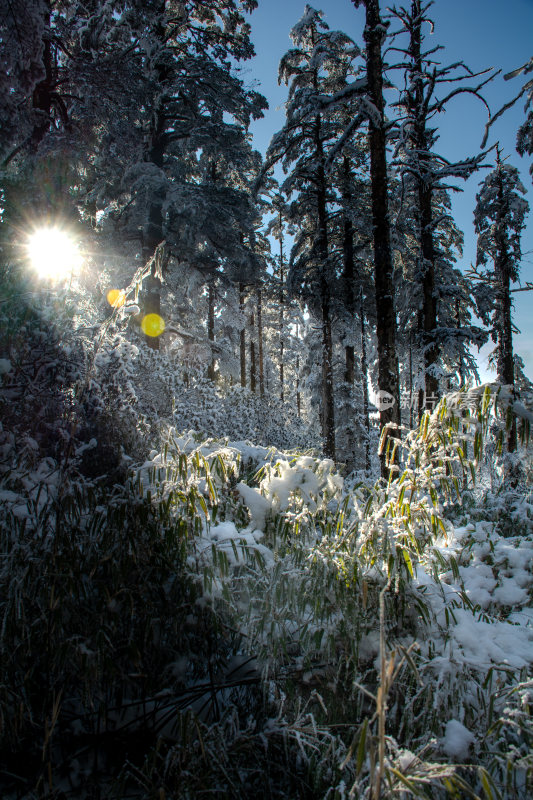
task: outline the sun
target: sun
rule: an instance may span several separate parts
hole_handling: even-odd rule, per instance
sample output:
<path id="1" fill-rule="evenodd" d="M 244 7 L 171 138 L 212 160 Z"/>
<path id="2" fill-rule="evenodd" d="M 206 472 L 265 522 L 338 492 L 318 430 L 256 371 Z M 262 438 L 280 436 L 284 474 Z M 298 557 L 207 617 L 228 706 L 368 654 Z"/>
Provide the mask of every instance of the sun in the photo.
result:
<path id="1" fill-rule="evenodd" d="M 78 247 L 69 233 L 57 227 L 44 227 L 34 231 L 29 237 L 27 243 L 27 251 L 32 267 L 41 279 L 61 280 L 71 275 L 73 271 L 79 264 L 81 259 Z"/>

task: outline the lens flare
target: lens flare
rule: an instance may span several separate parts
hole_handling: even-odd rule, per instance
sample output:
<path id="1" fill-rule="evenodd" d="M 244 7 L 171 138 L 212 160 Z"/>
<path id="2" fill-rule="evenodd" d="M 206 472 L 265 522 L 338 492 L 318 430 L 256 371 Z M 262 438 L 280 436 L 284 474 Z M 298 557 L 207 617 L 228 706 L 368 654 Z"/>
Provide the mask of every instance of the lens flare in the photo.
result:
<path id="1" fill-rule="evenodd" d="M 46 279 L 61 280 L 71 275 L 73 270 L 80 264 L 81 258 L 76 244 L 68 233 L 56 227 L 46 227 L 37 230 L 29 236 L 27 244 L 27 251 L 32 267 L 39 277 Z"/>
<path id="2" fill-rule="evenodd" d="M 122 307 L 125 303 L 126 298 L 125 293 L 121 290 L 116 289 L 112 289 L 107 292 L 107 299 L 109 304 L 114 308 L 118 308 Z"/>
<path id="3" fill-rule="evenodd" d="M 141 328 L 145 334 L 150 337 L 158 337 L 165 331 L 165 322 L 157 313 L 152 313 L 143 317 L 141 324 Z"/>

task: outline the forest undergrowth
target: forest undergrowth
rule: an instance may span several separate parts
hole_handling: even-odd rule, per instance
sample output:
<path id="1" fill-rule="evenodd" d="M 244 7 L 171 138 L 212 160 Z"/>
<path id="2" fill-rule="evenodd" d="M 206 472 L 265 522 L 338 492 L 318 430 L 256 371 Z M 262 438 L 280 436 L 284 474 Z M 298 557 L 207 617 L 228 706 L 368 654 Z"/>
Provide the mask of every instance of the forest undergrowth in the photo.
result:
<path id="1" fill-rule="evenodd" d="M 533 680 L 533 542 L 529 410 L 494 383 L 446 395 L 415 431 L 401 431 L 389 441 L 390 481 L 362 473 L 345 475 L 316 449 L 304 449 L 314 436 L 280 404 L 268 406 L 245 390 L 224 391 L 202 378 L 183 380 L 165 356 L 124 335 L 126 322 L 112 318 L 95 348 L 90 319 L 76 322 L 74 305 L 52 299 L 37 309 L 31 297 L 18 304 L 2 303 L 6 359 L 1 359 L 0 590 L 0 787 L 4 798 L 199 798 L 208 796 L 293 798 L 529 798 L 533 788 Z M 514 416 L 522 438 L 517 454 L 505 456 L 502 444 Z M 3 292 L 21 293 L 17 275 L 4 275 Z M 253 436 L 267 415 L 272 438 Z"/>

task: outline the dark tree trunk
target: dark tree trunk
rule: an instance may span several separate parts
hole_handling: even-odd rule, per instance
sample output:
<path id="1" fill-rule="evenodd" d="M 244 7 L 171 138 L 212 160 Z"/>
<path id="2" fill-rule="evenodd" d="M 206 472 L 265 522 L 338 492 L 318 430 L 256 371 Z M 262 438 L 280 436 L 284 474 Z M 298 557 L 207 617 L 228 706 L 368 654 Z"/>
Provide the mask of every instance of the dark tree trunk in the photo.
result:
<path id="1" fill-rule="evenodd" d="M 462 388 L 465 382 L 464 365 L 462 351 L 461 351 L 459 363 L 459 387 Z M 458 298 L 456 298 L 455 303 L 456 328 L 458 331 L 461 327 L 460 302 Z"/>
<path id="2" fill-rule="evenodd" d="M 501 319 L 499 332 L 498 363 L 498 380 L 503 383 L 514 387 L 514 367 L 513 352 L 512 329 L 512 305 L 510 291 L 510 277 L 508 271 L 502 268 L 500 275 L 500 285 L 499 289 L 501 296 L 499 303 Z"/>
<path id="3" fill-rule="evenodd" d="M 419 184 L 419 194 L 421 229 L 421 248 L 424 274 L 423 281 L 423 301 L 424 351 L 426 407 L 429 411 L 435 405 L 440 393 L 438 378 L 434 375 L 434 370 L 439 360 L 439 349 L 435 339 L 435 332 L 437 325 L 437 299 L 435 293 L 435 256 L 432 229 L 432 189 Z"/>
<path id="4" fill-rule="evenodd" d="M 301 416 L 301 404 L 300 381 L 300 361 L 299 354 L 297 354 L 296 359 L 296 393 L 297 415 L 300 419 Z M 299 339 L 299 325 L 297 322 L 296 327 L 296 338 Z"/>
<path id="5" fill-rule="evenodd" d="M 386 446 L 390 428 L 400 424 L 399 377 L 396 349 L 396 319 L 394 305 L 393 267 L 390 240 L 390 228 L 388 204 L 388 186 L 386 144 L 386 126 L 384 116 L 382 46 L 382 41 L 385 29 L 380 16 L 379 0 L 364 0 L 366 11 L 366 24 L 365 31 L 367 75 L 369 96 L 379 115 L 379 122 L 369 120 L 369 141 L 370 149 L 375 291 L 377 316 L 378 388 L 392 396 L 392 403 L 380 409 L 380 424 L 384 438 L 381 454 L 382 475 L 387 478 L 389 473 L 386 463 Z"/>
<path id="6" fill-rule="evenodd" d="M 411 430 L 413 427 L 413 336 L 411 331 L 409 338 L 409 382 L 408 386 L 409 394 L 409 426 Z"/>
<path id="7" fill-rule="evenodd" d="M 146 264 L 154 256 L 157 248 L 163 240 L 163 210 L 164 196 L 163 192 L 159 192 L 152 199 L 148 209 L 147 219 L 142 235 L 142 249 L 143 259 Z M 150 275 L 146 280 L 146 285 L 143 310 L 144 315 L 153 314 L 160 316 L 161 306 L 161 281 L 157 273 L 156 266 L 154 258 Z M 152 145 L 148 155 L 147 160 L 162 169 L 164 162 L 164 147 L 162 139 L 162 120 L 158 114 L 152 132 Z M 146 342 L 151 349 L 160 350 L 160 336 L 145 336 Z"/>
<path id="8" fill-rule="evenodd" d="M 423 347 L 424 333 L 423 335 L 424 328 L 423 319 L 423 309 L 419 309 L 417 316 L 417 323 L 418 339 L 417 343 L 419 348 Z M 423 387 L 419 388 L 418 395 L 418 421 L 420 424 L 425 408 L 425 382 Z M 418 378 L 420 375 L 420 363 L 418 366 L 417 372 Z M 422 356 L 422 362 L 423 360 L 423 354 Z"/>
<path id="9" fill-rule="evenodd" d="M 459 364 L 459 387 L 463 388 L 465 381 L 463 357 L 461 352 Z M 455 301 L 455 306 L 456 328 L 461 329 L 460 303 L 457 297 Z M 465 459 L 468 458 L 468 441 L 464 438 L 461 442 L 461 446 Z M 466 489 L 467 481 L 467 477 L 465 473 L 463 480 L 463 485 Z M 461 413 L 462 418 L 466 418 L 466 412 L 464 409 Z M 466 425 L 463 424 L 461 430 L 466 432 Z"/>
<path id="10" fill-rule="evenodd" d="M 343 225 L 343 276 L 344 300 L 350 324 L 353 330 L 355 318 L 355 275 L 353 237 L 354 233 L 352 221 L 348 211 L 351 198 L 351 171 L 348 157 L 344 155 L 343 164 L 343 199 L 345 207 Z M 355 351 L 353 343 L 345 345 L 345 373 L 344 377 L 347 391 L 347 417 L 344 421 L 346 429 L 347 467 L 351 471 L 355 466 L 355 456 L 356 448 L 354 410 Z"/>
<path id="11" fill-rule="evenodd" d="M 284 315 L 284 304 L 285 300 L 284 291 L 284 258 L 283 245 L 282 216 L 281 209 L 279 209 L 280 243 L 280 264 L 279 279 L 280 283 L 279 294 L 279 368 L 280 390 L 280 400 L 284 402 Z"/>
<path id="12" fill-rule="evenodd" d="M 262 289 L 257 289 L 257 322 L 258 344 L 259 389 L 260 397 L 264 397 L 264 372 L 263 349 L 263 338 L 262 315 Z"/>
<path id="13" fill-rule="evenodd" d="M 329 285 L 328 281 L 329 253 L 327 222 L 327 205 L 326 180 L 324 166 L 324 157 L 321 134 L 321 119 L 318 115 L 315 121 L 315 141 L 318 167 L 316 184 L 318 225 L 317 238 L 317 250 L 319 259 L 320 301 L 322 329 L 322 427 L 324 454 L 329 458 L 335 459 L 335 420 L 333 370 L 333 348 Z"/>
<path id="14" fill-rule="evenodd" d="M 210 343 L 214 343 L 215 339 L 215 293 L 213 284 L 211 281 L 208 285 L 208 339 Z M 207 374 L 209 379 L 213 381 L 215 380 L 215 359 L 211 350 L 211 358 Z"/>
<path id="15" fill-rule="evenodd" d="M 433 234 L 433 191 L 432 180 L 429 174 L 429 145 L 426 127 L 426 108 L 423 83 L 415 77 L 422 74 L 423 68 L 421 49 L 421 22 L 422 16 L 420 0 L 413 0 L 411 8 L 412 22 L 411 26 L 409 52 L 415 88 L 408 96 L 409 113 L 413 122 L 413 147 L 418 155 L 419 173 L 416 177 L 422 278 L 422 326 L 420 332 L 424 348 L 424 366 L 425 408 L 431 410 L 439 396 L 439 383 L 434 371 L 439 359 L 439 349 L 435 339 L 435 332 L 437 324 L 437 299 L 435 293 L 435 252 Z"/>
<path id="16" fill-rule="evenodd" d="M 364 308 L 363 288 L 361 286 L 360 295 L 360 314 L 361 336 L 361 373 L 363 406 L 363 415 L 366 429 L 365 448 L 365 468 L 367 472 L 370 470 L 370 425 L 369 408 L 368 385 L 368 369 L 366 349 L 365 315 Z"/>
<path id="17" fill-rule="evenodd" d="M 296 393 L 297 415 L 299 419 L 301 416 L 301 403 L 300 382 L 299 376 L 300 368 L 300 364 L 299 355 L 296 358 Z"/>
<path id="18" fill-rule="evenodd" d="M 510 291 L 510 279 L 509 272 L 503 269 L 500 277 L 501 283 L 501 299 L 500 303 L 501 315 L 500 328 L 498 332 L 500 339 L 498 350 L 498 381 L 511 386 L 514 394 L 514 366 L 512 332 L 512 305 Z M 516 419 L 513 414 L 511 426 L 508 436 L 508 452 L 514 452 L 517 447 L 517 434 Z"/>
<path id="19" fill-rule="evenodd" d="M 257 375 L 256 368 L 255 337 L 255 320 L 254 313 L 252 310 L 250 320 L 250 388 L 253 393 L 256 393 L 256 379 Z"/>
<path id="20" fill-rule="evenodd" d="M 244 316 L 245 308 L 245 289 L 244 284 L 240 283 L 239 286 L 239 307 L 242 327 L 240 333 L 240 379 L 241 385 L 244 389 L 246 386 L 246 338 L 245 315 Z"/>
<path id="21" fill-rule="evenodd" d="M 154 200 L 150 206 L 148 216 L 148 220 L 143 233 L 143 242 L 142 250 L 145 263 L 154 257 L 158 245 L 163 241 L 163 232 L 162 201 Z M 146 280 L 143 309 L 144 316 L 155 314 L 160 316 L 161 306 L 161 281 L 157 274 L 156 265 L 154 258 L 150 275 Z M 145 336 L 146 342 L 151 349 L 160 350 L 160 336 Z"/>
<path id="22" fill-rule="evenodd" d="M 142 238 L 142 249 L 143 259 L 146 264 L 153 258 L 151 271 L 145 282 L 143 309 L 144 316 L 155 314 L 160 316 L 161 308 L 161 282 L 158 273 L 155 256 L 157 248 L 163 239 L 163 230 L 162 197 L 155 197 L 149 206 L 147 221 L 144 228 Z M 163 161 L 163 147 L 154 145 L 150 153 L 149 160 L 162 167 Z M 146 342 L 151 349 L 160 350 L 160 337 L 145 335 Z"/>
<path id="23" fill-rule="evenodd" d="M 511 386 L 514 393 L 514 366 L 512 330 L 512 305 L 510 289 L 510 262 L 505 235 L 501 228 L 502 221 L 496 227 L 495 237 L 496 245 L 495 269 L 497 285 L 497 330 L 498 338 L 497 361 L 497 377 L 499 382 Z M 503 182 L 500 180 L 497 187 L 498 199 L 501 220 L 505 220 L 509 213 L 504 194 Z M 516 421 L 513 414 L 513 421 L 508 436 L 508 452 L 515 452 L 517 445 L 517 434 Z M 500 151 L 498 147 L 497 152 L 497 165 L 499 170 L 501 166 Z"/>

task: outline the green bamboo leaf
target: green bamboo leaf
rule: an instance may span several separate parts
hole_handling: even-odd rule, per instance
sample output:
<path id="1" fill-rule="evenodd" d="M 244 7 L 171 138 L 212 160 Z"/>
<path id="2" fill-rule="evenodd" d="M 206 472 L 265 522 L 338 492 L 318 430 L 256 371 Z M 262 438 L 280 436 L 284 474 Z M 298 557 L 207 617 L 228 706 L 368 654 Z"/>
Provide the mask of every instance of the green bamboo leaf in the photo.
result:
<path id="1" fill-rule="evenodd" d="M 368 717 L 362 722 L 361 731 L 357 748 L 356 759 L 356 776 L 360 773 L 364 763 L 366 751 L 366 741 L 368 726 Z"/>
<path id="2" fill-rule="evenodd" d="M 491 396 L 491 389 L 488 384 L 485 388 L 482 401 L 482 414 L 485 415 L 487 411 L 490 402 Z"/>
<path id="3" fill-rule="evenodd" d="M 474 441 L 474 458 L 479 462 L 481 458 L 482 442 L 482 438 L 479 430 L 475 432 Z"/>
<path id="4" fill-rule="evenodd" d="M 206 502 L 205 503 L 205 499 L 200 493 L 197 498 L 201 508 L 207 519 L 209 516 L 209 514 Z"/>
<path id="5" fill-rule="evenodd" d="M 217 456 L 217 461 L 220 468 L 222 477 L 223 477 L 225 481 L 227 478 L 227 472 L 226 465 L 220 453 Z"/>
<path id="6" fill-rule="evenodd" d="M 399 494 L 397 503 L 399 507 L 402 507 L 402 505 L 405 493 L 405 488 L 406 490 L 405 484 L 401 489 Z"/>
<path id="7" fill-rule="evenodd" d="M 210 499 L 215 503 L 217 502 L 217 493 L 215 487 L 209 474 L 207 475 L 206 476 L 206 480 L 209 492 Z"/>
<path id="8" fill-rule="evenodd" d="M 402 554 L 406 564 L 409 572 L 412 578 L 414 579 L 414 572 L 412 562 L 409 554 L 407 550 L 403 549 L 402 550 Z"/>
<path id="9" fill-rule="evenodd" d="M 417 786 L 397 769 L 391 766 L 386 769 L 391 773 L 416 797 L 428 798 L 428 796 L 422 788 Z"/>
<path id="10" fill-rule="evenodd" d="M 450 556 L 449 559 L 449 564 L 452 571 L 453 576 L 456 581 L 460 581 L 460 573 L 458 564 L 455 558 L 456 557 Z"/>

